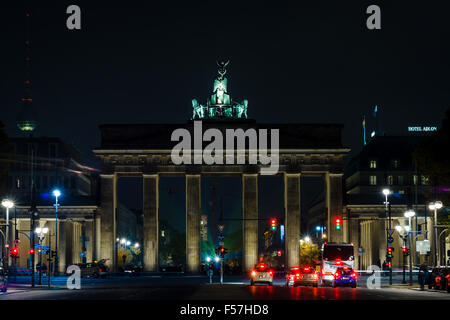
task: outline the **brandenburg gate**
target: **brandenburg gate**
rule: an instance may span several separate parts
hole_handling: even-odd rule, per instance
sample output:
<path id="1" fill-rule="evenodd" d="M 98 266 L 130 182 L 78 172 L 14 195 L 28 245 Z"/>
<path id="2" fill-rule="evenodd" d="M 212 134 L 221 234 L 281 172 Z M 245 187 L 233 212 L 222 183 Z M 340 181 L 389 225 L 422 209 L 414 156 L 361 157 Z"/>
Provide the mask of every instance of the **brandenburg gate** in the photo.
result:
<path id="1" fill-rule="evenodd" d="M 183 124 L 109 124 L 101 125 L 101 146 L 93 151 L 101 161 L 101 187 L 100 220 L 101 258 L 109 259 L 109 265 L 116 265 L 115 245 L 116 237 L 117 182 L 119 177 L 141 177 L 143 181 L 143 226 L 144 238 L 143 249 L 144 271 L 159 271 L 158 245 L 159 237 L 159 177 L 178 176 L 185 177 L 186 211 L 186 273 L 196 273 L 200 271 L 201 261 L 200 223 L 201 219 L 201 178 L 209 176 L 233 176 L 240 177 L 242 182 L 242 203 L 243 239 L 242 254 L 244 271 L 251 269 L 258 260 L 258 179 L 261 174 L 261 169 L 267 165 L 248 163 L 249 151 L 245 153 L 245 163 L 202 164 L 174 164 L 171 157 L 172 149 L 179 143 L 172 140 L 172 133 L 177 129 L 183 128 L 194 137 L 196 133 L 196 124 L 201 123 L 203 130 L 212 128 L 222 132 L 229 129 L 241 129 L 245 132 L 251 128 L 258 132 L 262 129 L 279 129 L 279 162 L 276 174 L 283 177 L 284 185 L 284 212 L 286 261 L 289 267 L 299 264 L 300 254 L 299 250 L 301 209 L 300 188 L 300 177 L 305 176 L 319 176 L 324 178 L 326 204 L 328 215 L 328 241 L 343 242 L 343 230 L 333 230 L 332 223 L 335 217 L 342 216 L 342 189 L 343 159 L 350 150 L 342 146 L 341 138 L 342 124 L 303 124 L 299 123 L 277 124 L 263 124 L 247 118 L 247 99 L 240 103 L 234 102 L 227 93 L 227 80 L 224 76 L 226 63 L 219 63 L 219 75 L 215 80 L 213 93 L 205 106 L 198 104 L 196 100 L 192 100 L 193 110 L 192 119 Z M 201 151 L 193 147 L 192 154 Z M 203 141 L 201 148 L 205 146 Z"/>

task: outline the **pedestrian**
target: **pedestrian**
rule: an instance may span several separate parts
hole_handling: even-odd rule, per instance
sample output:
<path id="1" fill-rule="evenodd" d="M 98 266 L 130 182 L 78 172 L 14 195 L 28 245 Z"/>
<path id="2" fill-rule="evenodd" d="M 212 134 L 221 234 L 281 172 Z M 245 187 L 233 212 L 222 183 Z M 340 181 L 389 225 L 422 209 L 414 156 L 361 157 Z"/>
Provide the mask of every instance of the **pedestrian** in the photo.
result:
<path id="1" fill-rule="evenodd" d="M 426 275 L 428 272 L 427 268 L 423 263 L 419 268 L 418 281 L 420 285 L 420 291 L 424 291 L 424 288 L 426 279 Z"/>

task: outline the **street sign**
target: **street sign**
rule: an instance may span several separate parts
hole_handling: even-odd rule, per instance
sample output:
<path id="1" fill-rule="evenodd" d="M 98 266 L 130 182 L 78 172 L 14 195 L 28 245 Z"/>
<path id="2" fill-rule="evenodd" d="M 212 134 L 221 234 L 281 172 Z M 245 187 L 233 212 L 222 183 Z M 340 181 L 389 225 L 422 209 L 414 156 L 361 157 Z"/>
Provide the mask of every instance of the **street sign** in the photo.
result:
<path id="1" fill-rule="evenodd" d="M 428 240 L 424 240 L 422 241 L 416 241 L 416 251 L 420 253 L 421 254 L 426 254 L 430 251 L 431 251 L 430 245 L 430 241 Z"/>
<path id="2" fill-rule="evenodd" d="M 394 238 L 391 236 L 390 235 L 387 239 L 388 243 L 391 244 L 394 242 Z"/>

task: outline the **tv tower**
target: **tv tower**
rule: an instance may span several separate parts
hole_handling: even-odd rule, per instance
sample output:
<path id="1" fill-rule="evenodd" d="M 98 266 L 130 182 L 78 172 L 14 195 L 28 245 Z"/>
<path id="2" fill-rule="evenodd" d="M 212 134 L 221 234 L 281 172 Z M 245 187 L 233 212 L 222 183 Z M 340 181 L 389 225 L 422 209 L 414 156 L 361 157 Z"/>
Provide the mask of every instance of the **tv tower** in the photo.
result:
<path id="1" fill-rule="evenodd" d="M 36 203 L 35 172 L 34 164 L 35 152 L 33 140 L 33 133 L 37 125 L 37 120 L 36 113 L 33 107 L 31 93 L 31 14 L 28 6 L 27 5 L 25 14 L 26 24 L 25 49 L 25 74 L 24 85 L 25 89 L 23 98 L 22 99 L 22 108 L 18 115 L 17 126 L 22 132 L 29 133 L 29 138 L 31 147 L 30 158 L 30 178 L 31 194 L 30 201 L 31 203 L 29 211 L 30 217 L 30 248 L 35 248 L 35 234 L 34 236 L 35 221 L 39 219 L 39 212 Z M 34 251 L 30 250 L 30 256 L 32 273 L 31 282 L 31 287 L 35 287 L 35 260 Z M 55 265 L 56 269 L 58 266 L 57 261 Z"/>
<path id="2" fill-rule="evenodd" d="M 24 89 L 24 95 L 21 100 L 22 102 L 22 107 L 18 115 L 17 124 L 18 127 L 21 131 L 30 133 L 30 136 L 35 129 L 37 125 L 37 116 L 36 112 L 32 103 L 31 88 L 31 14 L 29 10 L 26 10 L 25 17 L 26 21 L 25 42 L 25 66 Z"/>

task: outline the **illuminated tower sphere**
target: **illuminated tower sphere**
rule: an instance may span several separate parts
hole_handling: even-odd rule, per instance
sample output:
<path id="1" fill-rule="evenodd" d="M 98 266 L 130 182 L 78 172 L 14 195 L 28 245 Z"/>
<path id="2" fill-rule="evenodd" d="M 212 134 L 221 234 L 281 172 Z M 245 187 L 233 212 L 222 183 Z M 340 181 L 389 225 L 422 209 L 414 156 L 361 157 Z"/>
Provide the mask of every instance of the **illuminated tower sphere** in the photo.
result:
<path id="1" fill-rule="evenodd" d="M 37 125 L 37 114 L 32 103 L 31 92 L 31 39 L 30 41 L 31 33 L 31 16 L 29 12 L 27 12 L 26 15 L 27 32 L 25 42 L 25 71 L 24 88 L 25 86 L 24 97 L 21 99 L 22 103 L 22 107 L 19 113 L 17 121 L 17 125 L 20 130 L 29 133 L 33 132 Z"/>

